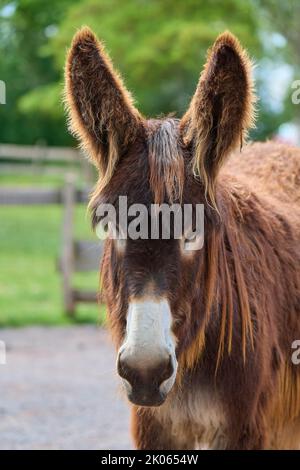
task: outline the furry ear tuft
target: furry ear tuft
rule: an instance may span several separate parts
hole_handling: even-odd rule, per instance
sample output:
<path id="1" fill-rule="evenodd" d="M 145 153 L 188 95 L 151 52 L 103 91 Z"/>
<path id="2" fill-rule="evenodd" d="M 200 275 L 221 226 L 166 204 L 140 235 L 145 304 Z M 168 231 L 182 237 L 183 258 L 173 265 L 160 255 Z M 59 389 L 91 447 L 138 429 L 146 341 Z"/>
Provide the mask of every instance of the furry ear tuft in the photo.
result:
<path id="1" fill-rule="evenodd" d="M 229 153 L 239 145 L 241 146 L 247 134 L 247 130 L 254 125 L 254 108 L 255 98 L 252 77 L 251 62 L 245 50 L 243 50 L 238 40 L 228 31 L 219 36 L 208 54 L 207 62 L 201 75 L 196 91 L 189 108 L 181 122 L 181 129 L 184 141 L 188 145 L 193 143 L 193 167 L 194 173 L 204 184 L 206 196 L 209 202 L 216 208 L 215 193 L 216 178 L 220 169 Z"/>
<path id="2" fill-rule="evenodd" d="M 69 117 L 70 130 L 81 142 L 82 146 L 86 149 L 100 170 L 101 183 L 103 187 L 108 183 L 113 173 L 119 157 L 126 148 L 134 139 L 142 120 L 140 115 L 133 105 L 131 96 L 124 86 L 120 77 L 114 70 L 111 62 L 102 45 L 89 28 L 83 27 L 74 37 L 67 58 L 65 72 L 65 102 Z"/>

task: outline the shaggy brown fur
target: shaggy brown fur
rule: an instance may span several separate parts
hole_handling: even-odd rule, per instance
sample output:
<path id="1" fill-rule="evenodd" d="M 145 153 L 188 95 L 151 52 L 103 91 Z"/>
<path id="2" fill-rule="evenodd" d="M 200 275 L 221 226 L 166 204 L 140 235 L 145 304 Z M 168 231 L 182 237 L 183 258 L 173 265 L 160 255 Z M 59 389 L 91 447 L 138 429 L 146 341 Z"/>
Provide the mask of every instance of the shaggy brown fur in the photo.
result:
<path id="1" fill-rule="evenodd" d="M 97 40 L 93 33 L 87 28 L 83 28 L 74 37 L 68 58 L 65 71 L 65 101 L 70 117 L 70 130 L 81 142 L 83 147 L 93 159 L 100 170 L 102 188 L 108 183 L 113 173 L 120 154 L 126 149 L 127 145 L 135 139 L 141 116 L 134 107 L 132 99 L 129 93 L 122 84 L 122 80 L 114 71 L 110 59 L 105 52 L 103 47 Z"/>
<path id="2" fill-rule="evenodd" d="M 238 144 L 242 145 L 248 129 L 254 124 L 253 114 L 253 105 L 255 101 L 251 71 L 251 64 L 247 54 L 242 48 L 237 39 L 230 33 L 226 32 L 219 36 L 209 53 L 208 58 L 189 109 L 182 120 L 182 125 L 185 143 L 194 142 L 194 160 L 193 167 L 195 175 L 200 177 L 205 186 L 205 192 L 211 203 L 216 207 L 215 194 L 215 184 L 218 173 L 230 151 L 234 149 Z"/>
<path id="3" fill-rule="evenodd" d="M 149 123 L 147 140 L 149 153 L 150 175 L 150 184 L 151 190 L 154 195 L 154 202 L 158 204 L 162 203 L 167 199 L 171 202 L 177 200 L 182 201 L 182 193 L 184 181 L 184 162 L 176 129 L 178 125 L 177 121 L 173 119 L 167 119 L 163 121 L 154 120 Z"/>
<path id="4" fill-rule="evenodd" d="M 205 443 L 214 448 L 247 449 L 300 447 L 300 367 L 291 363 L 291 343 L 300 337 L 300 257 L 299 248 L 300 150 L 273 143 L 254 144 L 226 158 L 240 144 L 247 129 L 252 123 L 253 94 L 249 60 L 236 39 L 229 33 L 222 34 L 213 46 L 190 108 L 179 124 L 177 120 L 146 121 L 138 114 L 100 45 L 89 30 L 85 29 L 76 35 L 67 61 L 66 76 L 66 96 L 73 128 L 88 149 L 100 169 L 99 183 L 90 202 L 94 224 L 97 223 L 96 210 L 100 202 L 116 203 L 118 195 L 127 195 L 129 203 L 142 203 L 148 205 L 155 200 L 168 202 L 172 200 L 205 205 L 205 241 L 203 249 L 188 257 L 182 256 L 179 240 L 127 240 L 125 251 L 118 251 L 113 240 L 107 239 L 102 264 L 102 282 L 106 297 L 110 327 L 118 348 L 124 339 L 129 298 L 143 295 L 146 285 L 152 284 L 155 294 L 167 296 L 173 316 L 173 331 L 177 341 L 178 374 L 176 382 L 165 403 L 157 408 L 132 407 L 132 432 L 138 449 L 190 449 Z"/>

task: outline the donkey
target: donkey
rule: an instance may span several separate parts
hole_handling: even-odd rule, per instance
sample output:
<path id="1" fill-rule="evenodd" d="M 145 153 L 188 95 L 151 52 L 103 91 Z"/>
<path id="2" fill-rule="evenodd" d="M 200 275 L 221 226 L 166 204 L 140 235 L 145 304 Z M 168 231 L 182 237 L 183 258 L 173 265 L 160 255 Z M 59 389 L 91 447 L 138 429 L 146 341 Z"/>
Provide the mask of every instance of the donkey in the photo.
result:
<path id="1" fill-rule="evenodd" d="M 118 196 L 127 195 L 128 204 L 139 203 L 146 205 L 176 202 L 204 205 L 205 234 L 202 250 L 187 250 L 187 237 L 176 238 L 106 240 L 101 270 L 101 282 L 106 298 L 109 324 L 117 349 L 117 370 L 123 381 L 132 411 L 131 429 L 136 449 L 193 449 L 197 448 L 240 449 L 293 448 L 300 445 L 300 368 L 292 358 L 294 341 L 300 338 L 300 254 L 299 247 L 300 209 L 300 149 L 272 142 L 250 144 L 241 150 L 247 131 L 254 123 L 255 98 L 249 57 L 237 39 L 228 31 L 220 35 L 208 53 L 207 61 L 188 110 L 182 118 L 145 119 L 135 108 L 131 97 L 95 35 L 86 26 L 75 35 L 67 58 L 65 76 L 66 81 L 65 96 L 72 132 L 80 141 L 99 171 L 99 179 L 89 204 L 94 227 L 99 223 L 97 208 L 103 203 L 110 203 L 118 209 Z"/>

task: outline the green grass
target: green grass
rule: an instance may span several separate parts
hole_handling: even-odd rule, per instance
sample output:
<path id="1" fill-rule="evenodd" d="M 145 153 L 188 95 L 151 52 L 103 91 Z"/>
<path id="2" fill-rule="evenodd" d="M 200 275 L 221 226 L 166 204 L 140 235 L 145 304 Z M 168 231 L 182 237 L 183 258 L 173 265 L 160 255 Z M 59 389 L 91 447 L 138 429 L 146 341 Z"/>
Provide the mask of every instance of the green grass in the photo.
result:
<path id="1" fill-rule="evenodd" d="M 62 213 L 62 207 L 58 206 L 5 206 L 0 206 L 0 326 L 18 326 L 30 324 L 65 324 L 70 322 L 63 310 L 61 277 L 56 267 L 56 262 L 59 255 L 60 245 Z M 76 322 L 102 322 L 104 318 L 104 307 L 91 304 L 78 304 L 76 310 Z M 76 206 L 75 234 L 76 238 L 93 238 L 85 206 Z M 77 273 L 73 280 L 74 286 L 96 290 L 98 286 L 98 272 Z M 32 185 L 38 177 L 0 177 L 0 184 L 6 184 L 18 186 L 21 182 Z M 51 178 L 45 176 L 42 183 L 51 186 L 56 182 Z"/>

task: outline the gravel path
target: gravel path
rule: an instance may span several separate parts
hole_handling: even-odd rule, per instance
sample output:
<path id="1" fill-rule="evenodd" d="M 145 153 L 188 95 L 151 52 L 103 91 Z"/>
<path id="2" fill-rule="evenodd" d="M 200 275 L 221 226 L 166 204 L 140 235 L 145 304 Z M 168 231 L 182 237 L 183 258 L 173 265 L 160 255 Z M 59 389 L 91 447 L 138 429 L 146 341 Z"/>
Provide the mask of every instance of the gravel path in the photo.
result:
<path id="1" fill-rule="evenodd" d="M 17 329 L 0 329 L 0 339 L 6 343 L 7 365 L 0 365 L 0 449 L 131 449 L 128 406 L 120 391 L 118 379 L 115 372 L 115 355 L 106 331 L 92 326 L 73 326 L 71 327 L 33 327 Z"/>

